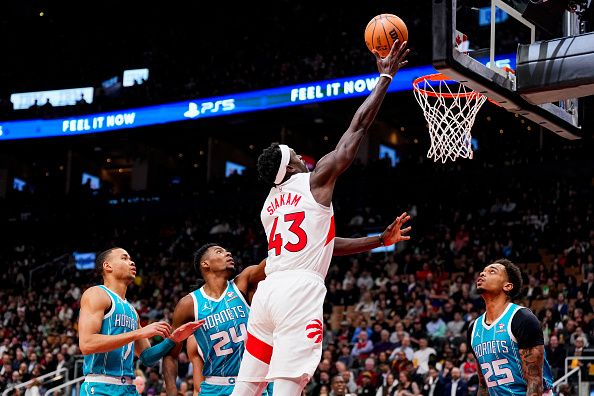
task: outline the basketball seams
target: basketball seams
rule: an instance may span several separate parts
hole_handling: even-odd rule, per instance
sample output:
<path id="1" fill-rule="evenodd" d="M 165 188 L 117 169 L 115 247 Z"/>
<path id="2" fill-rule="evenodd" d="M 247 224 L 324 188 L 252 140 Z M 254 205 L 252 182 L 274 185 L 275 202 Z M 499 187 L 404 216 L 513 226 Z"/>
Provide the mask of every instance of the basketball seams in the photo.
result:
<path id="1" fill-rule="evenodd" d="M 394 26 L 398 33 L 399 39 L 403 40 L 401 41 L 406 41 L 406 40 L 403 33 L 402 32 L 396 24 L 389 19 L 387 17 L 386 20 L 387 21 Z"/>
<path id="2" fill-rule="evenodd" d="M 371 45 L 370 51 L 371 49 L 372 51 L 375 47 L 374 46 L 374 40 L 375 30 L 377 26 L 377 21 L 374 17 L 374 23 L 375 21 L 371 35 L 371 41 L 370 39 Z"/>
<path id="3" fill-rule="evenodd" d="M 385 27 L 383 20 L 381 25 L 387 40 L 386 43 L 388 46 L 388 53 L 391 47 L 392 46 L 390 42 L 390 38 L 385 28 Z M 385 18 L 384 19 L 385 21 Z"/>
<path id="4" fill-rule="evenodd" d="M 403 42 L 408 40 L 408 31 L 406 26 L 402 20 L 397 16 L 393 14 L 378 14 L 366 25 L 365 32 L 365 42 L 368 48 L 371 52 L 378 51 L 380 56 L 384 57 L 388 55 L 390 50 L 396 39 Z M 382 26 L 385 42 L 381 36 L 381 31 L 379 30 L 378 23 Z M 391 26 L 387 26 L 385 21 L 389 22 Z M 393 32 L 395 32 L 397 37 L 393 38 Z"/>

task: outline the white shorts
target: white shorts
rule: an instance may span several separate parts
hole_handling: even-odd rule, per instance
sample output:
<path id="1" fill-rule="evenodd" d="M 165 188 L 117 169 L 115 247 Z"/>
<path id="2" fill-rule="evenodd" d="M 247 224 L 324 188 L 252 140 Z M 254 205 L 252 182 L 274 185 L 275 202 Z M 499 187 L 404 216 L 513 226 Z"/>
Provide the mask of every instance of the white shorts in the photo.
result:
<path id="1" fill-rule="evenodd" d="M 258 288 L 253 298 L 247 327 L 248 337 L 238 376 L 238 381 L 256 382 L 271 381 L 278 378 L 291 378 L 312 377 L 320 361 L 322 353 L 323 323 L 323 306 L 326 290 L 322 277 L 314 272 L 299 270 L 275 272 L 259 283 Z"/>

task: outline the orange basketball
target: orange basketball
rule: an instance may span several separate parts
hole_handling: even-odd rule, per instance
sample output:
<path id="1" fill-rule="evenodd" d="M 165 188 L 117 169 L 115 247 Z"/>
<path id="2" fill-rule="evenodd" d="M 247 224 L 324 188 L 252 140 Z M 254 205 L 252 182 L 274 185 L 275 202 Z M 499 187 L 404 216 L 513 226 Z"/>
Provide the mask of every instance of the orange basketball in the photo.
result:
<path id="1" fill-rule="evenodd" d="M 370 51 L 377 50 L 382 59 L 388 55 L 393 43 L 397 39 L 401 42 L 408 40 L 408 31 L 406 26 L 402 19 L 395 15 L 391 14 L 380 14 L 372 19 L 367 25 L 365 29 L 365 43 Z"/>

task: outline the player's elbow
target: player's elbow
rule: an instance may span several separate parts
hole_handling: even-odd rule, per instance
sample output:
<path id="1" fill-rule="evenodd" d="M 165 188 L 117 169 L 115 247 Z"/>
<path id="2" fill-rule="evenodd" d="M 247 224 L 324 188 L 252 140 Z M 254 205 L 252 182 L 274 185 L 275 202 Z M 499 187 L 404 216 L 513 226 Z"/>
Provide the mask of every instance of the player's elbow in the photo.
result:
<path id="1" fill-rule="evenodd" d="M 94 349 L 92 347 L 88 342 L 83 342 L 82 339 L 79 343 L 79 348 L 81 352 L 84 356 L 94 353 Z"/>

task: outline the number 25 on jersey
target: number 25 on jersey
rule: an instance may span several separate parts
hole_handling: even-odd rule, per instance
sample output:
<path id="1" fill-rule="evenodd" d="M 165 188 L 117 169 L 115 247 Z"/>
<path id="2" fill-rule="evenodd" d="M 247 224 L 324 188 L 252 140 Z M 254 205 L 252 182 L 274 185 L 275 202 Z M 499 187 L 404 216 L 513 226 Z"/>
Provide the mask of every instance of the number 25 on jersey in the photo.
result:
<path id="1" fill-rule="evenodd" d="M 276 233 L 279 217 L 275 217 L 270 234 L 268 246 L 269 251 L 273 249 L 276 256 L 280 255 L 282 248 L 290 252 L 299 252 L 307 245 L 307 235 L 305 231 L 301 226 L 302 223 L 305 218 L 305 212 L 290 213 L 283 216 L 283 221 L 286 223 L 290 223 L 288 230 L 292 235 L 281 235 L 281 233 Z M 295 240 L 295 235 L 297 240 L 295 243 L 287 241 L 283 247 L 284 239 Z"/>

